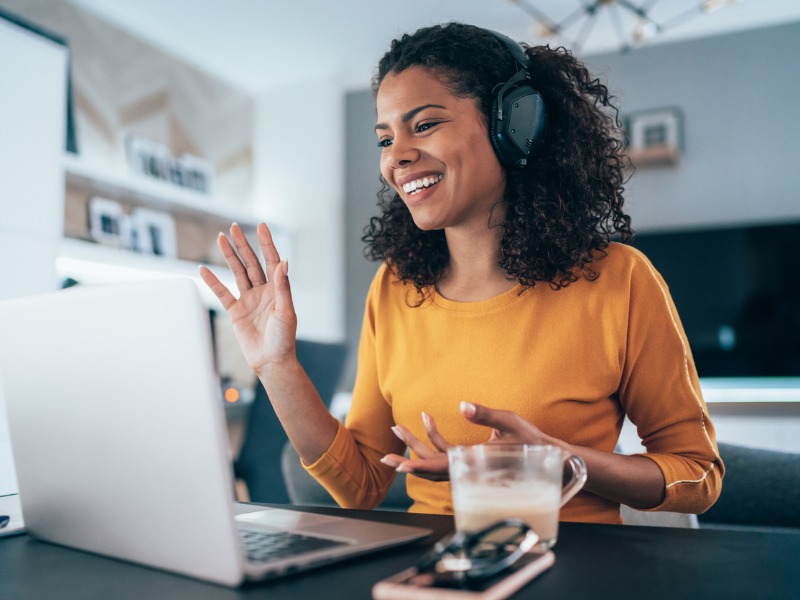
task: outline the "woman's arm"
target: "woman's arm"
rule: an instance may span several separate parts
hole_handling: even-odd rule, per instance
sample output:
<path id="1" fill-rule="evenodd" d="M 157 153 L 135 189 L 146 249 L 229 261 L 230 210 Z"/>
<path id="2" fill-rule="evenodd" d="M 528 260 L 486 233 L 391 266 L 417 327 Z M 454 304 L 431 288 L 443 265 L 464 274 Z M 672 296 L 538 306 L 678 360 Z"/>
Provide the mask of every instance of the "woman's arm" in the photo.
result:
<path id="1" fill-rule="evenodd" d="M 264 270 L 240 227 L 234 223 L 229 230 L 233 244 L 221 233 L 218 238 L 218 245 L 234 277 L 239 293 L 238 299 L 207 267 L 200 266 L 200 276 L 220 301 L 231 318 L 234 332 L 245 358 L 264 386 L 276 412 L 290 440 L 305 464 L 315 463 L 331 444 L 338 429 L 338 423 L 329 412 L 296 357 L 295 342 L 297 321 L 288 276 L 288 262 L 280 260 L 269 230 L 263 222 L 258 225 L 257 236 L 266 266 Z"/>

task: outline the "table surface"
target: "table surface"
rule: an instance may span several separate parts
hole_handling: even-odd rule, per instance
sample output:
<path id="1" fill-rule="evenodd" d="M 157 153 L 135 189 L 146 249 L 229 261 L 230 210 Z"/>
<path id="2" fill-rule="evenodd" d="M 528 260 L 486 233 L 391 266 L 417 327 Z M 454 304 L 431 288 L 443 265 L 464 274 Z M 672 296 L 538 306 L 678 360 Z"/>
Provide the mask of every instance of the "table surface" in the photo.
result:
<path id="1" fill-rule="evenodd" d="M 561 523 L 555 566 L 514 595 L 514 599 L 602 598 L 647 600 L 686 598 L 800 598 L 800 534 L 712 529 L 690 529 Z M 377 511 L 356 511 L 331 508 L 307 508 L 315 512 L 420 526 L 434 530 L 429 538 L 398 548 L 390 549 L 272 581 L 231 589 L 42 542 L 25 535 L 0 539 L 0 598 L 25 600 L 114 598 L 119 599 L 161 598 L 203 600 L 244 598 L 297 599 L 314 598 L 358 600 L 371 598 L 372 584 L 409 566 L 437 539 L 453 530 L 453 517 Z"/>

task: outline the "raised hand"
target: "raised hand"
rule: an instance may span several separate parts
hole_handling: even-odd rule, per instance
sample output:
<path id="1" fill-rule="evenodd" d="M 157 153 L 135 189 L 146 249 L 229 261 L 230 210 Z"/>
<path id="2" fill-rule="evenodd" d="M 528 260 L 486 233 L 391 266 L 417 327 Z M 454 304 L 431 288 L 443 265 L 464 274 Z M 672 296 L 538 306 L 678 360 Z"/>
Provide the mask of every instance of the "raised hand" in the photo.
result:
<path id="1" fill-rule="evenodd" d="M 206 267 L 200 266 L 200 276 L 220 301 L 230 317 L 235 334 L 245 358 L 252 369 L 259 375 L 266 367 L 294 358 L 297 320 L 292 300 L 288 276 L 288 262 L 281 261 L 268 227 L 260 222 L 256 232 L 266 268 L 262 268 L 257 256 L 239 226 L 234 223 L 229 230 L 232 243 L 221 232 L 217 240 L 218 246 L 235 279 L 239 294 L 238 298 Z"/>

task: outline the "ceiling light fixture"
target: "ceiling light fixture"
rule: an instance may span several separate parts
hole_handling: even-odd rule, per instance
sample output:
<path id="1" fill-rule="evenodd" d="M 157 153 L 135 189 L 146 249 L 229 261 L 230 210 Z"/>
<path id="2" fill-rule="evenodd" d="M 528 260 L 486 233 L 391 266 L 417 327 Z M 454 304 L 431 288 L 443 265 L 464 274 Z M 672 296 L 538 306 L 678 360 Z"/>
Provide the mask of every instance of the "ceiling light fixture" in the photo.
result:
<path id="1" fill-rule="evenodd" d="M 606 14 L 617 37 L 619 49 L 624 52 L 670 30 L 699 15 L 713 13 L 720 9 L 744 0 L 706 0 L 698 2 L 690 8 L 668 17 L 664 17 L 665 10 L 657 11 L 658 21 L 654 16 L 654 6 L 659 0 L 645 0 L 638 5 L 629 0 L 579 0 L 579 7 L 558 21 L 550 18 L 530 0 L 508 0 L 516 5 L 536 21 L 534 33 L 539 37 L 546 38 L 559 37 L 576 52 L 580 51 L 594 28 L 602 12 Z"/>

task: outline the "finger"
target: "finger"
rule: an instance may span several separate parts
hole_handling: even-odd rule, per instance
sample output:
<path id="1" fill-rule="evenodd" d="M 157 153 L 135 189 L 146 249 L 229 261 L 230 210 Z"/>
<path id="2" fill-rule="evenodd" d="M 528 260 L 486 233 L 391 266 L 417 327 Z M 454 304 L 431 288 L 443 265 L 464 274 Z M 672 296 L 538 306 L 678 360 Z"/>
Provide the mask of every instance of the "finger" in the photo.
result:
<path id="1" fill-rule="evenodd" d="M 427 459 L 409 459 L 402 462 L 396 469 L 397 472 L 404 473 L 409 473 L 429 479 L 437 481 L 443 481 L 449 479 L 448 464 L 448 460 L 446 455 L 439 453 L 435 456 Z"/>
<path id="2" fill-rule="evenodd" d="M 201 278 L 204 282 L 221 302 L 225 310 L 227 310 L 236 303 L 236 298 L 225 285 L 221 283 L 214 273 L 206 267 L 202 265 L 199 268 L 199 273 Z"/>
<path id="3" fill-rule="evenodd" d="M 401 465 L 404 462 L 408 460 L 408 458 L 397 454 L 389 454 L 380 459 L 380 461 L 383 464 L 395 469 Z"/>
<path id="4" fill-rule="evenodd" d="M 422 419 L 429 439 L 436 449 L 442 452 L 446 452 L 451 445 L 446 440 L 439 432 L 434 420 L 431 416 L 424 412 L 422 412 Z"/>
<path id="5" fill-rule="evenodd" d="M 265 261 L 266 273 L 270 276 L 274 271 L 280 261 L 280 256 L 274 244 L 271 232 L 265 223 L 262 222 L 257 225 L 257 235 L 262 253 Z"/>
<path id="6" fill-rule="evenodd" d="M 241 228 L 237 223 L 233 223 L 230 228 L 231 236 L 252 285 L 262 285 L 267 282 L 267 278 L 256 255 Z"/>
<path id="7" fill-rule="evenodd" d="M 234 277 L 238 289 L 241 291 L 247 290 L 252 288 L 252 284 L 250 281 L 245 268 L 239 257 L 230 242 L 224 234 L 220 232 L 217 239 L 217 244 L 224 258 Z"/>
<path id="8" fill-rule="evenodd" d="M 272 274 L 271 278 L 274 286 L 275 300 L 275 310 L 276 314 L 288 317 L 295 315 L 295 312 L 288 275 L 288 261 L 285 260 L 278 263 Z"/>
<path id="9" fill-rule="evenodd" d="M 519 433 L 522 426 L 521 419 L 517 414 L 511 411 L 497 409 L 493 409 L 480 405 L 468 402 L 461 402 L 460 406 L 460 410 L 463 416 L 474 423 L 496 429 L 501 435 L 506 434 L 515 434 Z"/>
<path id="10" fill-rule="evenodd" d="M 415 453 L 421 458 L 430 458 L 437 455 L 439 453 L 429 448 L 425 443 L 424 443 L 417 438 L 409 431 L 405 428 L 399 425 L 391 428 L 397 437 L 402 441 Z"/>

